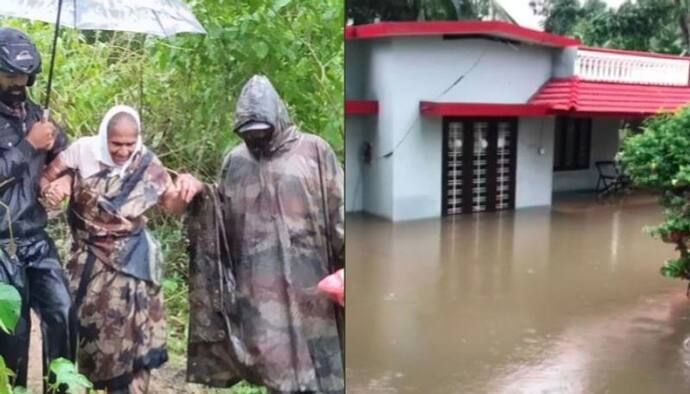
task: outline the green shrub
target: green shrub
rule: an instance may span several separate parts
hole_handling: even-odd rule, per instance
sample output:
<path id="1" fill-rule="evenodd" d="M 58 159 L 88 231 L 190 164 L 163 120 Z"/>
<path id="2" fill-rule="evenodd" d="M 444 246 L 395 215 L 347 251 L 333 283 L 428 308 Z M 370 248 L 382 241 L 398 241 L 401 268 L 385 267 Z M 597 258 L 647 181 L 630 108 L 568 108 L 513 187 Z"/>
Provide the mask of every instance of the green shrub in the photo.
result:
<path id="1" fill-rule="evenodd" d="M 690 258 L 687 247 L 690 240 L 690 109 L 686 108 L 673 114 L 664 114 L 648 119 L 643 125 L 643 133 L 627 135 L 618 156 L 635 185 L 655 190 L 661 193 L 660 203 L 664 208 L 665 223 L 646 229 L 652 235 L 675 245 L 680 254 L 679 258 L 668 260 L 661 269 L 662 274 L 669 277 L 690 279 Z"/>

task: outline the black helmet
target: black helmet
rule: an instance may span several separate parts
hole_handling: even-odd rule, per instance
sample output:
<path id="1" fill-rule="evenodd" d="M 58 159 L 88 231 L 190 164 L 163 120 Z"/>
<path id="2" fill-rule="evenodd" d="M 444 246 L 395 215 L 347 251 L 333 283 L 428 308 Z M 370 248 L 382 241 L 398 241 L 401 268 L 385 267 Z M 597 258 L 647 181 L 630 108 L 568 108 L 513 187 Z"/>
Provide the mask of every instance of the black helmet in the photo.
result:
<path id="1" fill-rule="evenodd" d="M 35 45 L 26 34 L 18 30 L 11 28 L 0 28 L 0 71 L 11 74 L 22 74 L 30 76 L 28 85 L 31 86 L 35 80 L 35 75 L 41 72 L 41 57 Z"/>

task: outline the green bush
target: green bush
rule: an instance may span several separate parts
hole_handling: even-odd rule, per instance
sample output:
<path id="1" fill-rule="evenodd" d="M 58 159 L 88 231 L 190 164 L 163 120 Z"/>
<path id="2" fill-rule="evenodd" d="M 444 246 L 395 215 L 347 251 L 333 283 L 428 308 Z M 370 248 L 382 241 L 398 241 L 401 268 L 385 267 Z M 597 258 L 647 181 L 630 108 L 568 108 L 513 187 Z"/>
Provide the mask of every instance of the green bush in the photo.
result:
<path id="1" fill-rule="evenodd" d="M 690 240 L 690 109 L 686 108 L 673 114 L 664 114 L 648 119 L 643 125 L 643 133 L 634 135 L 630 134 L 625 138 L 619 157 L 626 171 L 636 185 L 658 191 L 662 194 L 660 203 L 664 208 L 665 222 L 657 226 L 646 229 L 650 234 L 675 245 L 680 254 L 679 258 L 668 260 L 661 269 L 662 274 L 669 277 L 690 279 L 690 259 L 687 246 Z"/>
<path id="2" fill-rule="evenodd" d="M 21 299 L 20 295 L 15 287 L 4 283 L 0 283 L 0 329 L 6 333 L 12 333 L 19 319 L 21 311 Z M 0 249 L 0 253 L 5 253 L 5 252 Z"/>
<path id="3" fill-rule="evenodd" d="M 6 333 L 11 333 L 14 329 L 19 319 L 21 308 L 21 300 L 20 295 L 16 289 L 12 286 L 4 283 L 0 283 L 0 329 Z M 0 355 L 0 394 L 12 394 L 11 380 L 14 374 L 6 365 L 4 358 Z"/>

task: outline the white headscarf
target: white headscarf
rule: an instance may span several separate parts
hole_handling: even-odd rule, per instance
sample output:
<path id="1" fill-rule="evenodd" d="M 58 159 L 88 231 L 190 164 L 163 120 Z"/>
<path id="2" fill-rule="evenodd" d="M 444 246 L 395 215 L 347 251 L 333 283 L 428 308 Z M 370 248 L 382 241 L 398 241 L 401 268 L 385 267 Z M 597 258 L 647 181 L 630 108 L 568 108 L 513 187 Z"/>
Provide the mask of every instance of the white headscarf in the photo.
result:
<path id="1" fill-rule="evenodd" d="M 97 139 L 94 145 L 94 153 L 100 162 L 111 168 L 109 176 L 114 176 L 116 175 L 123 176 L 125 172 L 131 163 L 136 153 L 140 151 L 143 145 L 142 141 L 140 120 L 139 115 L 136 110 L 131 107 L 123 105 L 118 105 L 111 108 L 106 114 L 101 122 Z M 134 151 L 128 160 L 122 165 L 118 165 L 114 163 L 108 149 L 108 125 L 111 119 L 119 113 L 126 113 L 130 115 L 135 119 L 138 132 L 137 140 Z"/>

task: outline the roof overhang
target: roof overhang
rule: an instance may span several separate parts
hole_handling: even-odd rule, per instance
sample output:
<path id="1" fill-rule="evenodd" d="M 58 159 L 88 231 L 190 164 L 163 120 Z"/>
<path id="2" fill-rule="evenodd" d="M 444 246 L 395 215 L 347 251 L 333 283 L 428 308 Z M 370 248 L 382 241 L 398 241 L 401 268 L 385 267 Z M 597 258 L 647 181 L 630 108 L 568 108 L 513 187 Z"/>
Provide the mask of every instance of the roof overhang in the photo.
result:
<path id="1" fill-rule="evenodd" d="M 420 110 L 423 115 L 428 116 L 445 116 L 468 117 L 476 116 L 489 117 L 514 116 L 528 117 L 533 116 L 548 116 L 550 107 L 547 105 L 531 104 L 503 104 L 481 103 L 462 103 L 430 102 L 422 101 L 420 104 Z"/>
<path id="2" fill-rule="evenodd" d="M 578 46 L 581 42 L 576 39 L 526 28 L 513 24 L 497 21 L 455 21 L 453 22 L 385 22 L 373 24 L 350 26 L 346 27 L 345 34 L 345 40 L 386 38 L 395 37 L 436 36 L 487 36 L 553 47 L 561 47 Z"/>

